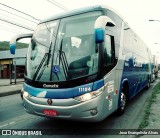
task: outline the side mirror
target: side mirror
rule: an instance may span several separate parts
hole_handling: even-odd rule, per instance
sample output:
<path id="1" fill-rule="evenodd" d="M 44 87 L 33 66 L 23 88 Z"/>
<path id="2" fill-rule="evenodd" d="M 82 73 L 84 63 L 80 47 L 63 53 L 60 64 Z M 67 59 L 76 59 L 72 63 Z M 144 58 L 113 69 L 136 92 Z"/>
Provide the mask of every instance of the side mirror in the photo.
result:
<path id="1" fill-rule="evenodd" d="M 34 34 L 19 34 L 21 35 L 17 35 L 11 39 L 10 44 L 10 52 L 11 54 L 15 54 L 16 48 L 16 42 L 21 39 L 26 38 L 32 38 L 32 35 Z"/>
<path id="2" fill-rule="evenodd" d="M 105 35 L 105 29 L 106 25 L 108 27 L 114 27 L 115 25 L 115 23 L 107 16 L 100 16 L 100 18 L 99 16 L 95 22 L 94 29 L 95 27 L 95 42 L 98 43 L 102 43 L 104 41 Z"/>
<path id="3" fill-rule="evenodd" d="M 100 28 L 96 29 L 95 30 L 95 42 L 98 43 L 102 43 L 104 40 L 104 29 Z"/>
<path id="4" fill-rule="evenodd" d="M 10 44 L 10 52 L 11 54 L 15 54 L 16 45 L 12 44 Z"/>

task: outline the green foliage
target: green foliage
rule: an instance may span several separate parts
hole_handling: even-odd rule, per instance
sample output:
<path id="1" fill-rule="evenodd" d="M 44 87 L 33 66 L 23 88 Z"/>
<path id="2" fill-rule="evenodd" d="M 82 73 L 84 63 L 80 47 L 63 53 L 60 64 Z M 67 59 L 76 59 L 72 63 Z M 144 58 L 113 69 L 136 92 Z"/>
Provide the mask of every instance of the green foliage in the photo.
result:
<path id="1" fill-rule="evenodd" d="M 148 100 L 148 103 L 146 107 L 145 108 L 144 114 L 145 113 L 142 121 L 139 127 L 139 129 L 143 129 L 149 125 L 148 119 L 149 119 L 151 107 L 152 105 L 156 100 L 157 94 L 159 94 L 160 92 L 160 82 L 158 82 L 158 83 L 154 88 L 151 96 Z"/>
<path id="2" fill-rule="evenodd" d="M 0 51 L 10 50 L 9 49 L 9 42 L 7 41 L 0 41 Z M 19 42 L 18 41 L 16 47 L 17 49 L 28 48 L 28 44 Z"/>

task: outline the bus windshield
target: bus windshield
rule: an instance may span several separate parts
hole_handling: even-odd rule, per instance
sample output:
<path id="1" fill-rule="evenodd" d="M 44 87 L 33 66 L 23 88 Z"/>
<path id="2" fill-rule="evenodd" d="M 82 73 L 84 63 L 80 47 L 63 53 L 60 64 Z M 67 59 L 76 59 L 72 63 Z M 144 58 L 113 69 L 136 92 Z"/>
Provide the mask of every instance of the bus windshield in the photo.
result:
<path id="1" fill-rule="evenodd" d="M 94 74 L 98 72 L 98 52 L 96 52 L 96 47 L 94 35 L 94 24 L 97 18 L 101 15 L 101 11 L 95 11 L 97 12 L 92 12 L 68 17 L 57 20 L 44 23 L 38 25 L 34 33 L 28 50 L 27 59 L 27 74 L 26 74 L 28 78 L 37 81 L 48 82 L 52 81 L 53 82 L 65 81 L 75 79 Z"/>

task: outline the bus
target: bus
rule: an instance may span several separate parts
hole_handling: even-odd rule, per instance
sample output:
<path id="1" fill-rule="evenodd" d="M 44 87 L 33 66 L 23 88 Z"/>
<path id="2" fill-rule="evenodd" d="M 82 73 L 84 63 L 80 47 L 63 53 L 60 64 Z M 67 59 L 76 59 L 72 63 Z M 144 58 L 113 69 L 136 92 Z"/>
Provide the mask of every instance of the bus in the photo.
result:
<path id="1" fill-rule="evenodd" d="M 156 79 L 158 76 L 158 59 L 156 55 L 153 55 L 153 59 L 154 69 L 154 73 Z"/>
<path id="2" fill-rule="evenodd" d="M 26 65 L 25 82 L 22 89 L 24 108 L 28 113 L 46 117 L 60 118 L 63 119 L 85 121 L 95 122 L 104 120 L 108 116 L 115 111 L 120 115 L 124 113 L 127 101 L 132 98 L 143 89 L 150 87 L 149 58 L 147 48 L 145 44 L 116 11 L 109 7 L 102 5 L 98 5 L 85 8 L 78 9 L 54 16 L 45 19 L 38 24 L 34 32 L 30 34 L 20 34 L 11 39 L 10 44 L 10 50 L 11 54 L 15 54 L 16 48 L 16 41 L 25 38 L 31 38 L 26 58 Z"/>
<path id="3" fill-rule="evenodd" d="M 155 71 L 154 66 L 154 57 L 151 53 L 151 51 L 152 50 L 148 49 L 149 60 L 149 64 L 150 78 L 150 82 L 154 82 L 155 80 L 155 76 L 154 69 Z"/>

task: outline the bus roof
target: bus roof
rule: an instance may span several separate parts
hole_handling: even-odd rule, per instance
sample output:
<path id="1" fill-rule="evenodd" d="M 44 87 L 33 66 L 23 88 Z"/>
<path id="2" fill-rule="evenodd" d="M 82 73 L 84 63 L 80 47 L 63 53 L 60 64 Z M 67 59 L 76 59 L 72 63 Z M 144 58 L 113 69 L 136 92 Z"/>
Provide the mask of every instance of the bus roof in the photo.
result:
<path id="1" fill-rule="evenodd" d="M 113 9 L 112 8 L 105 5 L 94 5 L 96 6 L 84 7 L 86 8 L 81 8 L 74 10 L 73 10 L 63 13 L 52 16 L 48 18 L 46 18 L 39 23 L 39 24 L 50 21 L 63 18 L 66 17 L 74 15 L 88 12 L 93 11 L 99 11 L 99 10 L 103 11 L 104 9 L 108 9 L 114 12 L 120 17 L 121 17 L 121 19 L 123 19 L 122 16 L 119 15 L 121 14 L 119 14 Z"/>

